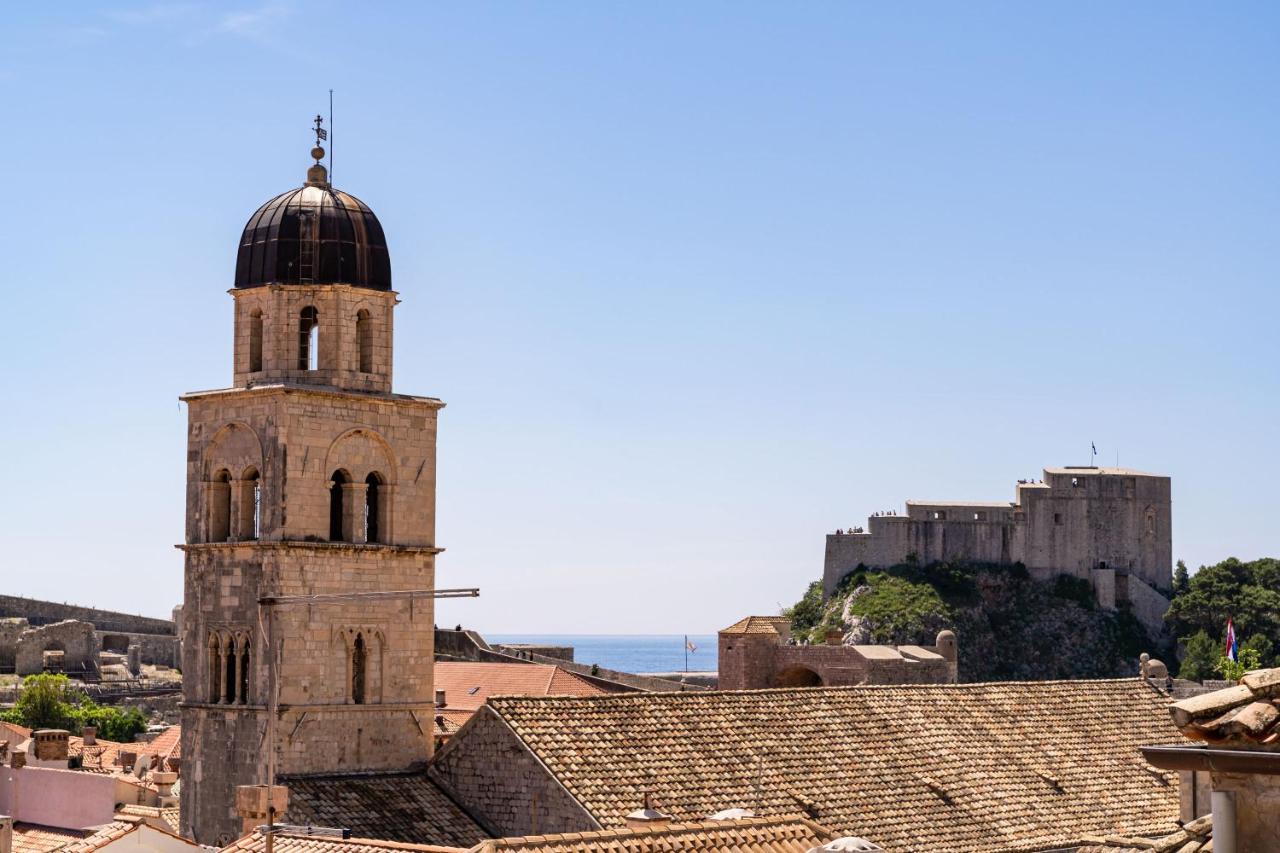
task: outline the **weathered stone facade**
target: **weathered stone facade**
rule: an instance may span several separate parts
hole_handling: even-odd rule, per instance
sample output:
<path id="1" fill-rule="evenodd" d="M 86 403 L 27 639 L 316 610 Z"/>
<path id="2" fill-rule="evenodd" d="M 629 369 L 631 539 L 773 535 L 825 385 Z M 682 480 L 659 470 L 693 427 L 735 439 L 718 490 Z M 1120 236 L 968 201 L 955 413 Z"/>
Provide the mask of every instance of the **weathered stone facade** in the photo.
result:
<path id="1" fill-rule="evenodd" d="M 18 675 L 37 674 L 46 671 L 45 652 L 61 652 L 59 665 L 47 667 L 72 674 L 92 674 L 97 672 L 97 643 L 93 625 L 75 620 L 67 620 L 29 628 L 16 639 L 15 670 Z"/>
<path id="2" fill-rule="evenodd" d="M 749 617 L 718 633 L 718 690 L 729 690 L 867 684 L 910 684 L 931 683 L 954 684 L 957 680 L 956 638 L 951 631 L 940 631 L 934 646 L 844 645 L 837 632 L 826 645 L 805 645 L 792 642 L 786 617 Z"/>
<path id="3" fill-rule="evenodd" d="M 1171 478 L 1118 468 L 1068 467 L 1045 469 L 1042 482 L 1020 481 L 1015 502 L 992 503 L 907 501 L 905 515 L 879 514 L 869 517 L 866 529 L 827 535 L 824 570 L 824 592 L 830 596 L 842 579 L 858 567 L 882 568 L 905 562 L 912 557 L 922 564 L 956 560 L 1003 564 L 1023 563 L 1036 578 L 1066 573 L 1092 582 L 1100 605 L 1113 608 L 1117 602 L 1137 601 L 1135 612 L 1149 628 L 1159 629 L 1163 609 L 1153 596 L 1168 604 L 1159 591 L 1171 588 Z"/>
<path id="4" fill-rule="evenodd" d="M 266 783 L 269 750 L 279 776 L 405 769 L 426 763 L 432 751 L 433 599 L 421 595 L 264 606 L 263 597 L 320 596 L 434 590 L 436 446 L 437 399 L 391 394 L 391 334 L 396 292 L 321 282 L 259 285 L 236 288 L 233 388 L 184 395 L 189 410 L 185 593 L 181 619 L 184 681 L 182 819 L 184 832 L 209 845 L 237 834 L 235 786 Z M 267 738 L 271 683 L 268 647 L 274 647 L 278 707 L 273 744 Z"/>

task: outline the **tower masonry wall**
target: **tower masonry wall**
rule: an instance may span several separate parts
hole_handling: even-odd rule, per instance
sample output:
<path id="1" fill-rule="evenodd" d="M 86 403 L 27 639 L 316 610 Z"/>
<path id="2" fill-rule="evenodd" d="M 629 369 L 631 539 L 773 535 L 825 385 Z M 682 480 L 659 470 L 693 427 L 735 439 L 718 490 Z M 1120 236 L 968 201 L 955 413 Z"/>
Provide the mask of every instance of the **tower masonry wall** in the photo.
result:
<path id="1" fill-rule="evenodd" d="M 845 576 L 860 566 L 883 568 L 914 559 L 923 564 L 946 560 L 1025 565 L 1033 575 L 1044 579 L 1063 572 L 1114 590 L 1116 601 L 1127 601 L 1123 578 L 1133 577 L 1166 602 L 1158 591 L 1171 587 L 1171 478 L 1122 469 L 1088 468 L 1045 469 L 1043 481 L 1018 483 L 1016 500 L 1008 503 L 908 502 L 904 515 L 872 515 L 864 531 L 832 533 L 825 538 L 824 591 L 829 597 Z M 1137 592 L 1144 597 L 1141 614 L 1151 628 L 1158 605 L 1144 592 Z M 1114 575 L 1116 584 L 1106 583 Z"/>

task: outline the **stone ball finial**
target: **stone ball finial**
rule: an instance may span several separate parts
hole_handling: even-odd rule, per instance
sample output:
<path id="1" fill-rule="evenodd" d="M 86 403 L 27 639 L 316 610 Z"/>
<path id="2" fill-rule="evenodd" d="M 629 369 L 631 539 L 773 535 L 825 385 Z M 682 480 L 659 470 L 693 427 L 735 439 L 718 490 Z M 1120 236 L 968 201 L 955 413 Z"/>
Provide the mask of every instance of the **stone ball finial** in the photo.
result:
<path id="1" fill-rule="evenodd" d="M 311 154 L 312 158 L 318 161 L 322 159 L 325 155 L 325 149 L 319 146 L 311 148 Z"/>

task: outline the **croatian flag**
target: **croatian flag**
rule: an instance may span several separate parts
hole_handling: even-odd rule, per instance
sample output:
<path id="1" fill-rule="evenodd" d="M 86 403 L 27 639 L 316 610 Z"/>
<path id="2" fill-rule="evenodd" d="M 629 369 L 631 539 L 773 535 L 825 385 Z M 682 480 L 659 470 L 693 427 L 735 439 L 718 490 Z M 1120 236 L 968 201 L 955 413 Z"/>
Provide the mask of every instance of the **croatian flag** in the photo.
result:
<path id="1" fill-rule="evenodd" d="M 1232 619 L 1229 617 L 1226 635 L 1226 644 L 1225 655 L 1233 662 L 1237 662 L 1237 654 L 1238 650 L 1237 641 L 1233 625 Z"/>

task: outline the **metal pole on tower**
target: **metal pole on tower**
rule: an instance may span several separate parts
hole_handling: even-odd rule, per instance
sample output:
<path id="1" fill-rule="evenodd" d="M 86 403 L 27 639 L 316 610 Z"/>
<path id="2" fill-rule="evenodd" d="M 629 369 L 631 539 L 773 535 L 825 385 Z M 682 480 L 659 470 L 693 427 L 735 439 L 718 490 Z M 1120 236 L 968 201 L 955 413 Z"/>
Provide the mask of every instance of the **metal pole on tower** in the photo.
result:
<path id="1" fill-rule="evenodd" d="M 333 159 L 334 139 L 333 116 L 333 88 L 329 89 L 329 132 L 330 136 L 329 143 L 329 180 L 331 187 L 333 184 Z"/>

